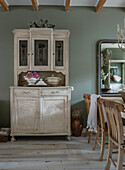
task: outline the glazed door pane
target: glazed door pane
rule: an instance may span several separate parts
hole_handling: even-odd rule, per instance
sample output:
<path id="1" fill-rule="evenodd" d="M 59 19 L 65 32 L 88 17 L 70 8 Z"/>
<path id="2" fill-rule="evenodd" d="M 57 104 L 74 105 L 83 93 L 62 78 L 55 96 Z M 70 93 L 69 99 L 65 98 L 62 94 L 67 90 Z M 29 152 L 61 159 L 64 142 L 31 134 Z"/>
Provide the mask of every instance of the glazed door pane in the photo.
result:
<path id="1" fill-rule="evenodd" d="M 37 66 L 48 66 L 48 40 L 34 40 L 34 48 L 35 46 L 34 53 L 34 65 Z"/>
<path id="2" fill-rule="evenodd" d="M 64 60 L 63 62 L 64 59 L 63 56 L 64 58 L 63 53 L 64 49 L 63 48 L 63 41 L 55 41 L 55 66 L 63 66 L 63 64 Z"/>
<path id="3" fill-rule="evenodd" d="M 27 66 L 28 64 L 28 56 L 27 58 L 28 54 L 28 41 L 26 40 L 19 40 L 19 66 Z"/>

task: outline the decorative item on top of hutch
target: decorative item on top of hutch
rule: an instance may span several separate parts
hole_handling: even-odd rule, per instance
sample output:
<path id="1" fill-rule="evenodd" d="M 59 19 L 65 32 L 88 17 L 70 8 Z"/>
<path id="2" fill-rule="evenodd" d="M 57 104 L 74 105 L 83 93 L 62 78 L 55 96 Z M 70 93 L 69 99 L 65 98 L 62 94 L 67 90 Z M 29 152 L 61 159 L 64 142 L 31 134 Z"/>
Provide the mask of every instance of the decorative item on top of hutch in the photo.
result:
<path id="1" fill-rule="evenodd" d="M 11 131 L 12 141 L 15 140 L 14 136 L 39 136 L 64 135 L 68 136 L 69 141 L 70 140 L 71 130 L 71 117 L 70 113 L 71 99 L 71 93 L 72 87 L 68 86 L 69 76 L 69 38 L 70 32 L 67 30 L 55 30 L 51 28 L 32 28 L 28 29 L 16 29 L 13 31 L 14 35 L 14 86 L 10 88 L 10 94 L 11 116 Z M 40 77 L 39 80 L 44 84 L 42 88 L 39 82 L 33 87 L 25 87 L 26 85 L 19 84 L 21 75 L 25 75 L 29 71 L 37 71 Z M 54 84 L 56 81 L 56 86 L 50 87 L 46 83 L 51 80 Z M 24 77 L 22 82 L 25 81 Z M 45 84 L 43 81 L 44 78 Z M 58 83 L 61 82 L 61 84 Z"/>
<path id="2" fill-rule="evenodd" d="M 32 27 L 37 28 L 55 28 L 55 25 L 54 24 L 50 24 L 49 25 L 48 20 L 43 21 L 41 18 L 37 23 L 35 21 L 31 21 L 27 24 L 31 27 L 29 28 L 34 28 Z"/>

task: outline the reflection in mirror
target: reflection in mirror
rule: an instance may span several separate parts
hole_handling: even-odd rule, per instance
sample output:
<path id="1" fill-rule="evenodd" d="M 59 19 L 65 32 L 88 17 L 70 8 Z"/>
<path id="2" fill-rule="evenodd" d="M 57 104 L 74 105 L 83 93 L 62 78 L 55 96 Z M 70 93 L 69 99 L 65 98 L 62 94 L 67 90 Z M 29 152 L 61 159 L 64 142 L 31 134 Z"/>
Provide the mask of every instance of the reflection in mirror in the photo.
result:
<path id="1" fill-rule="evenodd" d="M 98 93 L 102 95 L 118 95 L 118 92 L 122 90 L 125 90 L 125 52 L 124 52 L 118 47 L 118 43 L 117 40 L 103 40 L 99 42 L 98 47 Z"/>

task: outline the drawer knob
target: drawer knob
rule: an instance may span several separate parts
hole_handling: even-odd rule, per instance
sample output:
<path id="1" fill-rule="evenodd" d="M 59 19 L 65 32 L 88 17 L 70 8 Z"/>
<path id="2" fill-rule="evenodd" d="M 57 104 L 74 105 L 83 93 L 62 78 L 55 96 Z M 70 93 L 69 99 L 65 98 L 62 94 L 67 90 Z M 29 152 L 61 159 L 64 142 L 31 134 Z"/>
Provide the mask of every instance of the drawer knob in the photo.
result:
<path id="1" fill-rule="evenodd" d="M 25 91 L 22 93 L 26 94 L 29 94 L 29 91 Z"/>
<path id="2" fill-rule="evenodd" d="M 58 91 L 52 91 L 52 94 L 58 94 Z"/>

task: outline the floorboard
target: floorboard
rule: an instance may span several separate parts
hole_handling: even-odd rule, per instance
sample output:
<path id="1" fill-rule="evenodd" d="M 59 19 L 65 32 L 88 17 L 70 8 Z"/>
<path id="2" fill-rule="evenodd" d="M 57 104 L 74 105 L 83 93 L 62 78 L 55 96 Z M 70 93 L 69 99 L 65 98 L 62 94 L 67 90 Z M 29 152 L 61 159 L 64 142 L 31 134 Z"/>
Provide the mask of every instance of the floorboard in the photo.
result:
<path id="1" fill-rule="evenodd" d="M 100 149 L 98 145 L 95 151 L 92 150 L 92 149 L 94 142 L 94 136 L 95 138 L 94 134 L 92 140 L 91 144 L 88 144 L 88 137 L 80 136 L 82 137 L 71 137 L 71 141 L 67 141 L 66 138 L 62 137 L 17 137 L 15 142 L 0 143 L 0 170 L 54 170 L 101 170 L 105 168 L 107 154 L 108 146 L 106 146 L 104 157 L 103 161 L 101 163 L 99 160 L 99 151 Z M 111 167 L 112 170 L 115 168 Z"/>

